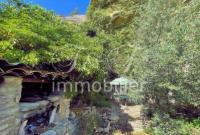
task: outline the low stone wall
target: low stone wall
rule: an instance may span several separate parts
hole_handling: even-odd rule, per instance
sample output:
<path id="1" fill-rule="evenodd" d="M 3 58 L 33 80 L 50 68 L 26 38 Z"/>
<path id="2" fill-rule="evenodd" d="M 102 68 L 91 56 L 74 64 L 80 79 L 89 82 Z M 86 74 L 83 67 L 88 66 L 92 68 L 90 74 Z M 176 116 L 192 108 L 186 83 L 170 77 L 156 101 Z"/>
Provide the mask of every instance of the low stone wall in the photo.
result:
<path id="1" fill-rule="evenodd" d="M 0 86 L 0 134 L 3 135 L 17 135 L 20 125 L 20 115 L 19 106 L 19 102 L 21 95 L 21 91 L 22 87 L 21 82 L 22 84 L 22 80 L 21 78 L 11 77 L 5 77 L 4 84 L 3 82 Z"/>
<path id="2" fill-rule="evenodd" d="M 59 97 L 61 98 L 56 102 L 55 106 L 57 105 L 61 106 L 59 108 L 59 112 L 58 110 L 57 115 L 55 122 L 53 123 L 55 124 L 54 127 L 49 129 L 49 130 L 42 134 L 43 135 L 72 135 L 69 132 L 69 124 L 70 124 L 68 119 L 70 111 L 70 99 L 67 99 L 63 97 Z"/>

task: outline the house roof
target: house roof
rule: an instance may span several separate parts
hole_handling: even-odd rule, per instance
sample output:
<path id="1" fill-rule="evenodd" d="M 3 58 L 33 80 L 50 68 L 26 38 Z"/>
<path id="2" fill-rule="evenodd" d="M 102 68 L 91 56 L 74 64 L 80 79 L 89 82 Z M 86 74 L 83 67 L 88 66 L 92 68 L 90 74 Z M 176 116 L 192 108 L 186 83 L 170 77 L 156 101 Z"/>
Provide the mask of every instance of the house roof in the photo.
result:
<path id="1" fill-rule="evenodd" d="M 5 76 L 9 76 L 22 77 L 25 83 L 26 82 L 47 82 L 55 80 L 60 81 L 69 80 L 68 73 L 64 72 L 60 72 L 56 71 L 55 72 L 51 72 L 47 70 L 40 70 L 34 69 L 27 65 L 19 63 L 10 63 L 6 60 L 2 59 L 0 59 L 0 83 L 2 83 L 4 79 Z"/>

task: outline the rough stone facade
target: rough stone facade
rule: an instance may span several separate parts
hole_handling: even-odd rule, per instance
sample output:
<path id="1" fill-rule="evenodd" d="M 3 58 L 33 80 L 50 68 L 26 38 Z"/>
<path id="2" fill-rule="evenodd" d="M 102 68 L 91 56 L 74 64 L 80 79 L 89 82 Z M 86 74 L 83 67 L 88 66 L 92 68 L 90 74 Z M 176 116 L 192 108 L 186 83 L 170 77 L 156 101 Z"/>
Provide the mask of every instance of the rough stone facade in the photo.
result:
<path id="1" fill-rule="evenodd" d="M 5 77 L 4 84 L 3 82 L 0 86 L 0 134 L 3 135 L 17 135 L 20 125 L 20 115 L 19 106 L 19 102 L 21 95 L 21 91 L 22 87 L 21 82 L 22 84 L 22 80 L 21 78 L 13 77 Z"/>
<path id="2" fill-rule="evenodd" d="M 46 132 L 48 133 L 52 133 L 53 132 L 57 134 L 55 135 L 67 135 L 68 133 L 68 125 L 69 123 L 68 118 L 70 110 L 69 111 L 70 103 L 70 99 L 68 99 L 61 95 L 59 96 L 52 96 L 45 100 L 32 103 L 21 103 L 19 102 L 21 97 L 22 87 L 22 78 L 14 77 L 4 77 L 4 82 L 0 84 L 0 135 L 18 135 L 20 127 L 23 121 L 25 121 L 30 117 L 34 117 L 34 115 L 39 114 L 45 112 L 48 106 L 51 105 L 58 108 L 54 124 L 56 125 L 49 131 Z"/>

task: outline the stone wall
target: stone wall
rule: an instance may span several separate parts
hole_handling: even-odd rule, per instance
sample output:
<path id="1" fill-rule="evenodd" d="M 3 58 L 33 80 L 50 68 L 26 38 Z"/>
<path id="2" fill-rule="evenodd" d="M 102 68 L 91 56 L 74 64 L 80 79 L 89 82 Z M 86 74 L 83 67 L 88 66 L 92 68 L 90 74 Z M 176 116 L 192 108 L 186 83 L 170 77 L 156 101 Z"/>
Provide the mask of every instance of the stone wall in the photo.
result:
<path id="1" fill-rule="evenodd" d="M 70 99 L 68 99 L 61 95 L 59 96 L 48 97 L 46 100 L 33 103 L 19 103 L 21 97 L 22 87 L 22 78 L 12 77 L 4 77 L 4 82 L 0 84 L 0 135 L 18 135 L 19 130 L 20 128 L 21 122 L 26 120 L 33 115 L 42 113 L 46 111 L 45 109 L 50 105 L 54 105 L 52 106 L 57 107 L 59 106 L 53 128 L 49 127 L 50 130 L 46 132 L 48 134 L 53 132 L 57 134 L 55 135 L 67 135 L 68 133 L 68 129 L 69 123 L 68 119 L 70 110 Z"/>
<path id="2" fill-rule="evenodd" d="M 54 127 L 49 129 L 49 130 L 42 134 L 43 135 L 72 135 L 69 132 L 69 128 L 70 124 L 68 120 L 69 115 L 70 111 L 70 99 L 65 98 L 61 96 L 60 96 L 59 100 L 53 105 L 56 105 L 54 106 L 59 105 L 59 110 L 58 110 L 56 119 L 54 123 Z"/>
<path id="3" fill-rule="evenodd" d="M 21 91 L 22 87 L 21 82 L 22 84 L 22 80 L 21 78 L 13 77 L 5 77 L 5 81 L 0 86 L 0 134 L 3 135 L 17 135 L 20 125 L 20 117 L 19 106 L 19 102 L 21 95 Z"/>
<path id="4" fill-rule="evenodd" d="M 61 98 L 60 101 L 60 105 L 59 103 L 60 107 L 58 114 L 60 119 L 64 119 L 69 117 L 70 109 L 70 99 L 65 98 Z"/>

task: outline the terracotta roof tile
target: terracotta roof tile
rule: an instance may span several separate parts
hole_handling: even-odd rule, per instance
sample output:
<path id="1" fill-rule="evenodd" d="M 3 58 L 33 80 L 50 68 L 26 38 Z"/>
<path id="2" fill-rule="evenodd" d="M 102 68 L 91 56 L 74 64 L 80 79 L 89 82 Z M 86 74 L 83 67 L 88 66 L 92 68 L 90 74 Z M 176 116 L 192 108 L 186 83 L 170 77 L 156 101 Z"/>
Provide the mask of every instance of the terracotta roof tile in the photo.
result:
<path id="1" fill-rule="evenodd" d="M 25 79 L 39 79 L 49 81 L 57 80 L 60 81 L 66 81 L 64 80 L 68 79 L 68 74 L 65 72 L 51 72 L 44 70 L 34 70 L 32 69 L 27 65 L 19 63 L 16 63 L 14 64 L 2 59 L 0 59 L 0 83 L 2 83 L 4 79 L 2 78 L 5 76 L 12 76 L 21 77 Z"/>

